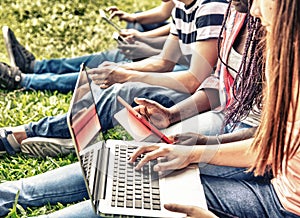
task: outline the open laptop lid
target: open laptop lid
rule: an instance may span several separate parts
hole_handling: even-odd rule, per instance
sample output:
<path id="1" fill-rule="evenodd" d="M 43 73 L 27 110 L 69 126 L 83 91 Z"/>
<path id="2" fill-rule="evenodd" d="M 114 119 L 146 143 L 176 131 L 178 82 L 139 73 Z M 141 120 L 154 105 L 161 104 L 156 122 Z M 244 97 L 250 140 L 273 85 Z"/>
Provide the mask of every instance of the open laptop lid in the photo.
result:
<path id="1" fill-rule="evenodd" d="M 91 88 L 91 81 L 88 77 L 84 64 L 82 64 L 69 108 L 67 117 L 68 125 L 75 147 L 76 152 L 83 172 L 87 189 L 95 211 L 97 211 L 95 204 L 99 199 L 103 198 L 105 186 L 105 181 L 106 169 L 105 164 L 91 162 L 87 162 L 87 156 L 91 155 L 91 151 L 97 146 L 100 153 L 100 157 L 97 161 L 105 161 L 106 151 L 103 134 L 102 135 L 100 121 L 97 112 L 93 94 Z M 99 165 L 102 169 L 97 169 Z"/>
<path id="2" fill-rule="evenodd" d="M 92 91 L 90 85 L 90 80 L 88 77 L 84 64 L 82 64 L 77 82 L 74 91 L 68 113 L 68 122 L 69 128 L 77 150 L 79 154 L 86 148 L 96 143 L 96 142 L 103 141 L 103 136 L 101 130 L 101 126 L 99 118 L 97 112 Z"/>

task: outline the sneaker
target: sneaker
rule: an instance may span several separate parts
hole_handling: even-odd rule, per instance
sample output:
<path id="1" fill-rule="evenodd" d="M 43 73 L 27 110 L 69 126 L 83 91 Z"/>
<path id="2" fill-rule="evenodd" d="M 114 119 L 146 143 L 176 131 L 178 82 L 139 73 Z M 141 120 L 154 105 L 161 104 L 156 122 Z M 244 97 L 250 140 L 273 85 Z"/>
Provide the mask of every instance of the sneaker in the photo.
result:
<path id="1" fill-rule="evenodd" d="M 3 128 L 1 128 L 0 131 L 0 156 L 7 153 L 8 154 L 13 155 L 20 151 L 20 144 L 19 144 L 14 136 L 12 131 L 7 130 Z"/>
<path id="2" fill-rule="evenodd" d="M 2 62 L 0 62 L 0 88 L 2 89 L 9 90 L 13 90 L 21 88 L 22 72 L 16 67 L 11 67 L 6 64 Z"/>
<path id="3" fill-rule="evenodd" d="M 56 157 L 60 155 L 66 155 L 75 152 L 74 145 L 72 139 L 51 138 L 41 137 L 31 137 L 33 138 L 28 138 L 22 141 L 21 146 L 21 152 L 22 152 L 31 156 L 40 157 L 48 157 L 46 156 Z"/>
<path id="4" fill-rule="evenodd" d="M 24 73 L 33 73 L 33 69 L 35 58 L 35 56 L 19 43 L 14 34 L 12 30 L 7 26 L 3 26 L 2 30 L 4 39 L 11 64 L 11 66 L 19 67 L 20 70 Z"/>

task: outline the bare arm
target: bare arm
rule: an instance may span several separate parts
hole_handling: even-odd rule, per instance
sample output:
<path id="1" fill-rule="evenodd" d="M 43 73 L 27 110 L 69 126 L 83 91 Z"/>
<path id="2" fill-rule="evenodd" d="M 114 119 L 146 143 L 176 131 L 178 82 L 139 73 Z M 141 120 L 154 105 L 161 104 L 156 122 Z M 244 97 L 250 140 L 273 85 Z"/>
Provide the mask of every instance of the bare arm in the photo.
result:
<path id="1" fill-rule="evenodd" d="M 171 16 L 171 12 L 175 4 L 171 1 L 168 2 L 162 2 L 160 6 L 154 8 L 143 12 L 137 13 L 127 13 L 118 9 L 117 7 L 113 6 L 106 9 L 107 11 L 111 12 L 110 19 L 111 19 L 116 16 L 118 16 L 120 20 L 123 20 L 129 22 L 138 22 L 142 24 L 148 24 L 160 22 L 164 21 L 170 17 Z"/>
<path id="2" fill-rule="evenodd" d="M 225 134 L 213 136 L 208 136 L 191 132 L 177 134 L 173 136 L 169 136 L 175 144 L 188 145 L 215 145 L 221 143 L 223 144 L 253 138 L 256 131 L 257 127 L 253 127 L 253 128 L 242 129 L 242 130 L 232 132 L 232 133 Z"/>
<path id="3" fill-rule="evenodd" d="M 216 108 L 220 104 L 219 99 L 219 94 L 218 90 L 210 89 L 206 90 L 201 90 L 197 91 L 190 97 L 169 108 L 170 118 L 170 123 L 172 124 L 188 118 L 200 113 Z"/>
<path id="4" fill-rule="evenodd" d="M 189 93 L 194 93 L 203 81 L 210 75 L 217 60 L 217 39 L 213 39 L 195 42 L 189 70 L 177 72 L 170 72 L 182 54 L 180 49 L 178 37 L 171 34 L 165 44 L 160 56 L 156 56 L 139 61 L 121 65 L 117 65 L 114 63 L 103 63 L 100 68 L 91 69 L 89 73 L 96 84 L 99 84 L 101 88 L 106 88 L 115 83 L 121 83 L 129 81 L 136 82 L 142 82 L 154 85 L 162 86 L 182 92 Z"/>
<path id="5" fill-rule="evenodd" d="M 142 37 L 151 37 L 166 36 L 170 33 L 170 24 L 166 24 L 166 25 L 160 27 L 149 31 L 141 32 L 140 32 L 139 36 Z"/>
<path id="6" fill-rule="evenodd" d="M 131 70 L 135 72 L 130 81 L 135 81 L 144 82 L 150 84 L 163 86 L 183 92 L 194 93 L 203 81 L 210 75 L 217 60 L 217 40 L 215 39 L 197 42 L 195 44 L 195 48 L 193 51 L 189 70 L 178 72 L 170 72 L 181 56 L 181 51 L 179 45 L 177 36 L 170 35 L 164 46 L 163 50 L 160 57 L 146 59 L 138 62 L 134 62 L 123 66 L 129 75 Z M 167 72 L 154 75 L 154 74 L 148 72 Z M 137 71 L 141 71 L 145 73 L 137 73 Z"/>
<path id="7" fill-rule="evenodd" d="M 162 171 L 176 169 L 180 169 L 185 167 L 192 163 L 208 163 L 216 165 L 224 166 L 241 167 L 250 167 L 256 160 L 258 154 L 253 152 L 249 150 L 253 140 L 252 138 L 250 139 L 224 144 L 195 146 L 175 145 L 158 144 L 154 145 L 149 145 L 138 147 L 131 157 L 130 162 L 134 162 L 139 155 L 144 154 L 144 156 L 141 160 L 136 167 L 136 169 L 140 169 L 144 164 L 151 160 L 156 159 L 159 157 L 165 157 L 168 161 L 160 163 L 154 166 L 154 170 L 158 171 Z"/>

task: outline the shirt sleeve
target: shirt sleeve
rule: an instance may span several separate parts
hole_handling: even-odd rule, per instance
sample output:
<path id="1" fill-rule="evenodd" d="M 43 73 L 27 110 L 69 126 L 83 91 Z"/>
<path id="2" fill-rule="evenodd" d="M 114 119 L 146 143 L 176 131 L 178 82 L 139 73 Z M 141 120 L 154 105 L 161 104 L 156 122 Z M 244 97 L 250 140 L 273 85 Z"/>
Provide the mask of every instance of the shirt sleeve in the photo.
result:
<path id="1" fill-rule="evenodd" d="M 212 75 L 205 79 L 201 84 L 197 90 L 198 91 L 206 89 L 215 89 L 219 90 L 219 85 L 220 81 L 218 77 L 216 75 L 212 74 Z"/>
<path id="2" fill-rule="evenodd" d="M 209 1 L 205 1 L 198 7 L 201 7 L 197 10 L 196 17 L 196 21 L 195 26 L 196 24 L 197 35 L 196 39 L 197 41 L 201 41 L 214 38 L 218 38 L 221 30 L 224 18 L 224 15 L 226 11 L 228 3 L 226 0 L 222 1 L 223 0 L 211 0 Z"/>

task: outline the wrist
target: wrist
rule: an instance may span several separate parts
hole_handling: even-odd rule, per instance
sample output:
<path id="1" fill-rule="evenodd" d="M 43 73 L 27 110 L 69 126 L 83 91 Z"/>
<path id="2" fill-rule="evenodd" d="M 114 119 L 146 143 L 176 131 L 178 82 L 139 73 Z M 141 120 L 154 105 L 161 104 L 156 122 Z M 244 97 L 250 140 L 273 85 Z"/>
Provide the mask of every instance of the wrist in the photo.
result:
<path id="1" fill-rule="evenodd" d="M 218 145 L 222 143 L 222 140 L 220 135 L 216 134 L 215 136 L 206 136 L 207 138 L 207 144 L 210 145 Z"/>
<path id="2" fill-rule="evenodd" d="M 178 109 L 176 105 L 175 105 L 170 108 L 169 109 L 169 120 L 170 124 L 172 124 L 178 122 L 180 119 L 180 112 L 179 114 Z"/>
<path id="3" fill-rule="evenodd" d="M 203 146 L 193 146 L 191 147 L 192 151 L 189 158 L 190 159 L 189 162 L 192 163 L 200 163 L 201 158 L 203 151 L 202 152 Z"/>
<path id="4" fill-rule="evenodd" d="M 139 22 L 139 18 L 138 13 L 131 14 L 133 15 L 133 21 L 131 22 L 138 23 Z"/>

